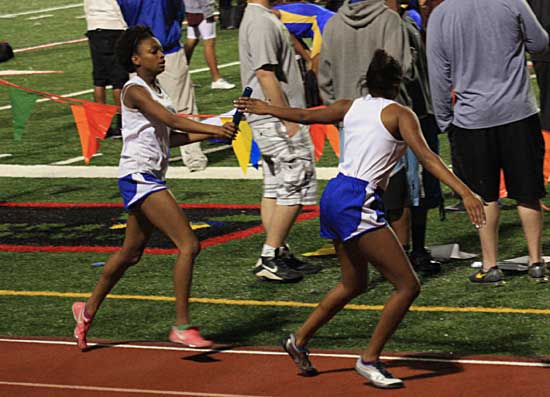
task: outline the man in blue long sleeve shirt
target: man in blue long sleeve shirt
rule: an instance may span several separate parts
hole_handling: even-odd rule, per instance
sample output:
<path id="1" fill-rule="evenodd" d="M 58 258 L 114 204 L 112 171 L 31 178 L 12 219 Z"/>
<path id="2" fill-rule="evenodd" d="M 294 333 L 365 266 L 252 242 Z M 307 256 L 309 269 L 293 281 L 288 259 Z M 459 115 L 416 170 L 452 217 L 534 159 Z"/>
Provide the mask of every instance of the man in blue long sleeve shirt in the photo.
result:
<path id="1" fill-rule="evenodd" d="M 525 0 L 445 0 L 430 16 L 427 33 L 427 47 L 430 83 L 435 114 L 441 131 L 448 131 L 454 169 L 467 185 L 486 200 L 487 224 L 479 230 L 483 259 L 483 268 L 469 277 L 472 282 L 498 282 L 503 275 L 497 268 L 497 255 L 499 212 L 498 203 L 500 173 L 503 169 L 509 198 L 515 199 L 527 242 L 529 257 L 529 274 L 533 277 L 543 277 L 545 270 L 541 250 L 542 214 L 539 199 L 545 195 L 542 171 L 544 147 L 536 101 L 530 82 L 525 56 L 526 52 L 535 53 L 545 50 L 548 44 L 548 35 L 538 21 Z M 455 90 L 456 101 L 453 105 L 451 92 Z"/>

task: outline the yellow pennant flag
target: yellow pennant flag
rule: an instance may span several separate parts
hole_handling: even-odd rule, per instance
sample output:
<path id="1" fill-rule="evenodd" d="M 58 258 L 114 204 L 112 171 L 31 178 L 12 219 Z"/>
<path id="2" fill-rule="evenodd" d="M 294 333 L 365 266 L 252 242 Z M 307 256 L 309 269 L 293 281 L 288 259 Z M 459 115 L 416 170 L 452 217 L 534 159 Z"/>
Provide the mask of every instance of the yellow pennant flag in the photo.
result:
<path id="1" fill-rule="evenodd" d="M 250 157 L 252 145 L 252 132 L 250 127 L 247 122 L 243 120 L 239 125 L 239 131 L 236 138 L 232 142 L 233 150 L 237 158 L 239 165 L 245 175 L 250 161 Z M 232 121 L 232 118 L 221 117 L 222 123 L 224 123 Z"/>

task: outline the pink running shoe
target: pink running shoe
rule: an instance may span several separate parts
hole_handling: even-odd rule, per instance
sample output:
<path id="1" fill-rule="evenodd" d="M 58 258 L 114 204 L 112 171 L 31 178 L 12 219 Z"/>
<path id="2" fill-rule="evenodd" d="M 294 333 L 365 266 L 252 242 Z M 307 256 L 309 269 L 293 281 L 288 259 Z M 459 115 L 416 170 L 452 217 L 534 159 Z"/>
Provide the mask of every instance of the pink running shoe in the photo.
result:
<path id="1" fill-rule="evenodd" d="M 76 326 L 74 332 L 74 336 L 77 341 L 77 345 L 81 350 L 85 350 L 87 347 L 87 342 L 86 335 L 91 325 L 92 321 L 91 319 L 86 319 L 84 315 L 85 302 L 75 302 L 72 306 L 72 310 L 73 316 L 76 322 Z"/>
<path id="2" fill-rule="evenodd" d="M 209 348 L 213 346 L 214 342 L 209 340 L 204 339 L 201 335 L 199 328 L 194 326 L 183 330 L 178 330 L 177 327 L 173 326 L 169 335 L 169 340 L 172 342 L 185 345 L 186 346 L 194 348 Z"/>

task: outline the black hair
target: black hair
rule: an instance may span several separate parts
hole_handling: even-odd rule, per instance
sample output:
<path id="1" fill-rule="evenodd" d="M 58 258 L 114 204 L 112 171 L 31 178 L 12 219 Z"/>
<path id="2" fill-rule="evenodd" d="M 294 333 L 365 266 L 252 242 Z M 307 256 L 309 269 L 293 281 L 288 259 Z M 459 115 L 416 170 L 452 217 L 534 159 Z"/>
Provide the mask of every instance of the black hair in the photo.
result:
<path id="1" fill-rule="evenodd" d="M 386 97 L 392 100 L 397 94 L 396 89 L 400 84 L 402 80 L 402 69 L 400 63 L 394 58 L 388 54 L 382 49 L 377 49 L 361 84 L 361 90 L 367 89 L 371 94 L 375 93 L 380 96 Z"/>
<path id="2" fill-rule="evenodd" d="M 117 60 L 124 68 L 128 73 L 135 72 L 136 68 L 131 59 L 133 55 L 137 53 L 137 49 L 141 41 L 154 36 L 154 35 L 149 27 L 139 25 L 128 28 L 119 38 L 116 43 L 116 47 L 115 52 Z"/>

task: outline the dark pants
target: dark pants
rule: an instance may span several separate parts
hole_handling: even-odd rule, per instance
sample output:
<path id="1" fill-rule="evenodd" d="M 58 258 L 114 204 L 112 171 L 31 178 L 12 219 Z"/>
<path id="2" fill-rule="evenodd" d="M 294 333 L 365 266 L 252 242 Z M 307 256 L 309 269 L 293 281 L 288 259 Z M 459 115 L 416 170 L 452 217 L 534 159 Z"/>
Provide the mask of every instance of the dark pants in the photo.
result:
<path id="1" fill-rule="evenodd" d="M 550 130 L 550 62 L 534 62 L 534 67 L 536 74 L 538 84 L 540 91 L 540 100 L 541 112 L 540 112 L 542 128 L 544 130 Z"/>

